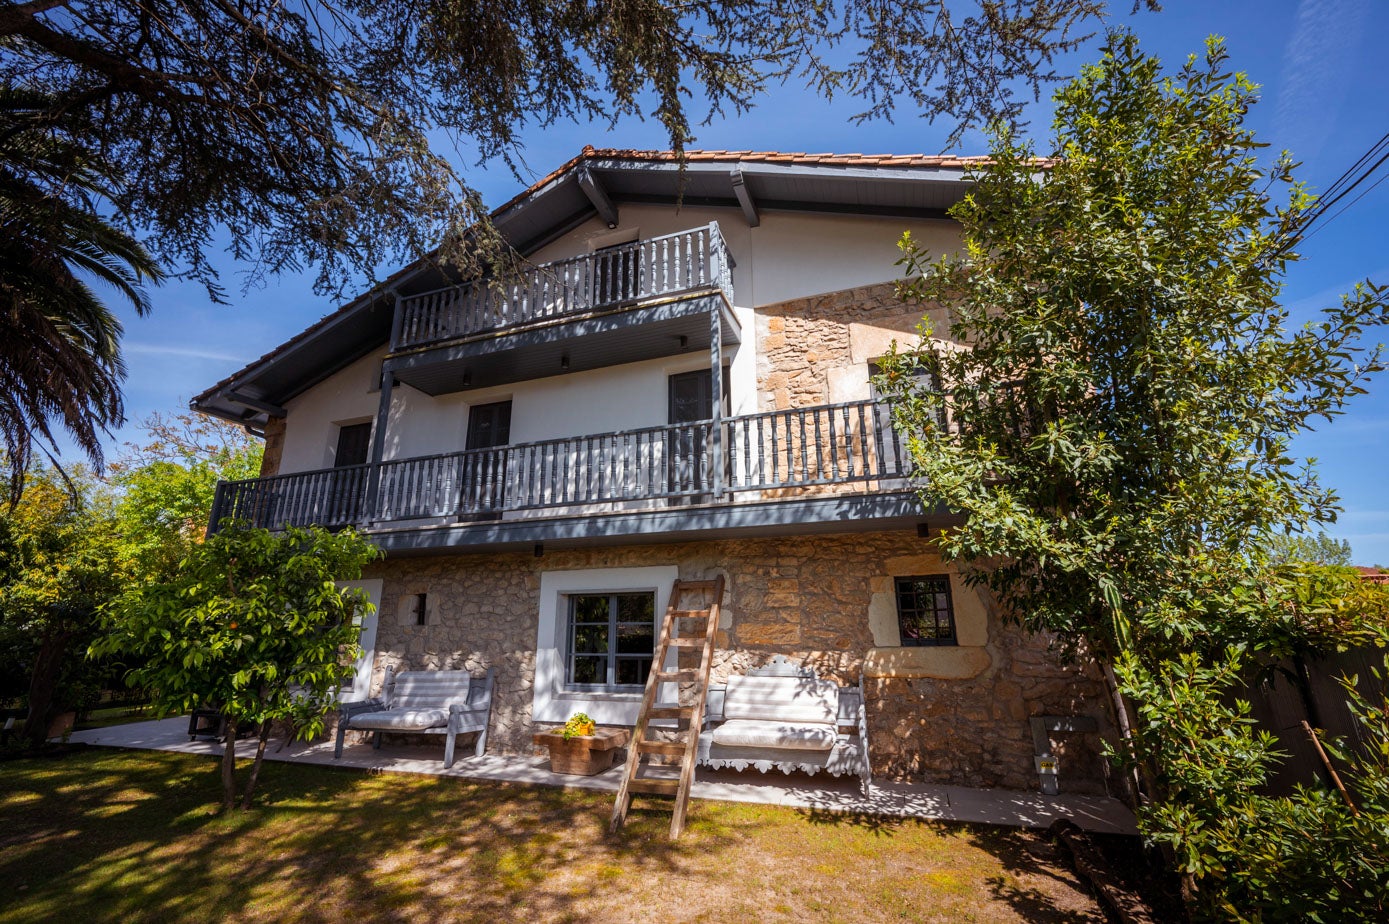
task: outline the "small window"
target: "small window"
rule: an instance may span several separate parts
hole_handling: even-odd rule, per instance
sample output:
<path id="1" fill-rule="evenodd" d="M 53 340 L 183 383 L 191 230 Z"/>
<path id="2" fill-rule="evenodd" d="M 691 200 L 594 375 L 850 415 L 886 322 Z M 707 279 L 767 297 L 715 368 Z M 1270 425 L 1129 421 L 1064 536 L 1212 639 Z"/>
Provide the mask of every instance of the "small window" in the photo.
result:
<path id="1" fill-rule="evenodd" d="M 425 626 L 427 622 L 428 603 L 426 593 L 419 593 L 414 595 L 414 600 L 412 608 L 415 619 L 415 626 Z"/>
<path id="2" fill-rule="evenodd" d="M 634 691 L 644 688 L 651 667 L 655 640 L 654 593 L 638 593 L 573 595 L 569 597 L 566 685 L 571 689 L 586 690 Z"/>
<path id="3" fill-rule="evenodd" d="M 338 436 L 333 465 L 338 468 L 364 464 L 368 462 L 372 429 L 372 422 L 339 426 Z"/>
<path id="4" fill-rule="evenodd" d="M 899 577 L 895 581 L 900 640 L 902 646 L 956 645 L 956 638 L 949 576 L 945 575 Z"/>
<path id="5" fill-rule="evenodd" d="M 512 411 L 512 400 L 507 400 L 488 404 L 473 405 L 469 410 L 466 449 L 470 451 L 504 446 L 509 443 Z"/>

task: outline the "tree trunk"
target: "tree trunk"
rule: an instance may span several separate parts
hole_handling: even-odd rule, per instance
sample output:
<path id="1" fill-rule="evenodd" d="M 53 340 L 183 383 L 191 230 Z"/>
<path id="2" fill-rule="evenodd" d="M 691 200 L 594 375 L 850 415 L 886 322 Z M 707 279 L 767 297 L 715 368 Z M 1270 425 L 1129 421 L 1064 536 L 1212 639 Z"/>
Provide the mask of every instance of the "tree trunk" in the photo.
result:
<path id="1" fill-rule="evenodd" d="M 52 717 L 52 706 L 63 662 L 73 632 L 50 627 L 45 632 L 36 657 L 29 689 L 29 710 L 22 736 L 35 748 L 43 746 Z"/>
<path id="2" fill-rule="evenodd" d="M 272 725 L 271 720 L 267 719 L 262 721 L 259 732 L 259 740 L 249 779 L 243 794 L 241 808 L 245 810 L 250 808 L 252 793 L 257 783 Z"/>
<path id="3" fill-rule="evenodd" d="M 1125 752 L 1125 757 L 1129 758 L 1133 753 L 1132 731 L 1127 704 L 1120 690 L 1111 664 L 1107 659 L 1099 658 L 1100 663 Z M 1136 765 L 1126 770 L 1122 776 L 1125 783 L 1125 800 L 1131 809 L 1136 809 L 1140 806 L 1141 797 L 1138 777 L 1139 771 Z"/>
<path id="4" fill-rule="evenodd" d="M 235 752 L 238 720 L 234 715 L 224 712 L 222 719 L 225 729 L 224 750 L 221 768 L 221 775 L 223 787 L 223 810 L 229 813 L 236 807 Z"/>

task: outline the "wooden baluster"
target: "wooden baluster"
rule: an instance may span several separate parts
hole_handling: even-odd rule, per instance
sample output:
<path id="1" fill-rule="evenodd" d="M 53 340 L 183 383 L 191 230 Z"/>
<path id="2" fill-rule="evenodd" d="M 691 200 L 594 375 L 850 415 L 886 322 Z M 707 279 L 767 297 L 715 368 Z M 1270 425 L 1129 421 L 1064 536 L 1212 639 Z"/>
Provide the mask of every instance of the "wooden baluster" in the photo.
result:
<path id="1" fill-rule="evenodd" d="M 739 473 L 734 472 L 734 482 L 736 486 L 746 486 L 751 479 L 752 468 L 751 463 L 750 436 L 749 420 L 743 419 L 738 422 L 742 432 L 743 462 L 741 477 L 739 479 Z"/>
<path id="2" fill-rule="evenodd" d="M 771 439 L 772 461 L 772 471 L 771 475 L 772 483 L 778 483 L 780 472 L 780 448 L 778 444 L 777 421 L 775 416 L 769 416 L 768 420 Z"/>
<path id="3" fill-rule="evenodd" d="M 826 410 L 825 415 L 827 419 L 828 440 L 831 468 L 831 480 L 838 481 L 837 438 L 835 424 L 832 411 Z M 825 479 L 823 445 L 821 441 L 820 412 L 814 410 L 814 426 L 816 445 L 817 480 Z"/>
<path id="4" fill-rule="evenodd" d="M 866 442 L 867 434 L 865 427 L 865 409 L 862 401 L 853 405 L 858 418 L 857 435 L 855 442 L 855 450 L 860 460 L 860 468 L 862 476 L 866 478 L 870 476 L 869 455 Z M 846 416 L 848 412 L 846 408 Z"/>
<path id="5" fill-rule="evenodd" d="M 799 428 L 801 464 L 801 477 L 804 481 L 808 476 L 809 470 L 806 426 L 805 421 L 805 413 L 802 409 L 797 409 L 796 416 Z"/>

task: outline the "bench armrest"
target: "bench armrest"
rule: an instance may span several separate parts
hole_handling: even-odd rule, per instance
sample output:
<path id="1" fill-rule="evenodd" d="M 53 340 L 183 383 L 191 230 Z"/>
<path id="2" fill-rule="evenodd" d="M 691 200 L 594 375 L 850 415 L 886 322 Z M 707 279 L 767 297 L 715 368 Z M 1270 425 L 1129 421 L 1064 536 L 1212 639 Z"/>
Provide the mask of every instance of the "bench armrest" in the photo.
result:
<path id="1" fill-rule="evenodd" d="M 706 695 L 703 726 L 707 728 L 712 723 L 720 723 L 725 721 L 725 701 L 727 689 L 727 684 L 711 684 L 708 688 Z"/>
<path id="2" fill-rule="evenodd" d="M 341 721 L 346 721 L 357 715 L 386 710 L 385 702 L 379 698 L 374 698 L 369 700 L 340 703 L 338 713 Z"/>

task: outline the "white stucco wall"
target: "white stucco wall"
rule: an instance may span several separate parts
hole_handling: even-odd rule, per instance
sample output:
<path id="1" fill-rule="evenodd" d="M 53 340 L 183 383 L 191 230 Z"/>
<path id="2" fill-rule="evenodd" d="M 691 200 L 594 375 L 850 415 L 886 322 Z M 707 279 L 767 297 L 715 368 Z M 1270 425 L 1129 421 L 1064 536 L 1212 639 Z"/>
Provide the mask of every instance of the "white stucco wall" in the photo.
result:
<path id="1" fill-rule="evenodd" d="M 384 348 L 351 364 L 317 385 L 286 403 L 287 415 L 284 446 L 279 472 L 284 473 L 313 470 L 332 466 L 339 425 L 374 421 L 379 405 L 378 394 L 373 388 L 379 381 L 381 362 L 386 352 Z"/>

